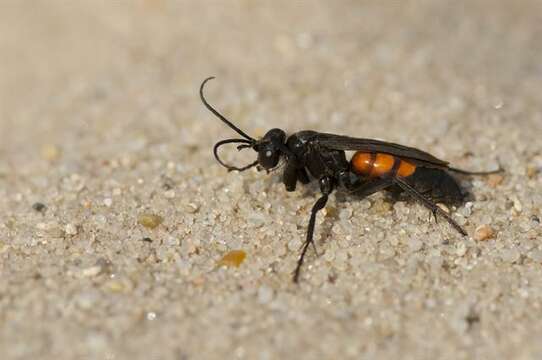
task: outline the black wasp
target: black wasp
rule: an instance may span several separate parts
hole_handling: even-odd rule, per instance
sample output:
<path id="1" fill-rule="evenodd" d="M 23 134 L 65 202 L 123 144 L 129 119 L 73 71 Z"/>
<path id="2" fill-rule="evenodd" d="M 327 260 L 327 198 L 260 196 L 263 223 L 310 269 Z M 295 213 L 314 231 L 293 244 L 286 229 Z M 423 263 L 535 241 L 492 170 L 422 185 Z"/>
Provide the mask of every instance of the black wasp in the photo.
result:
<path id="1" fill-rule="evenodd" d="M 450 167 L 448 162 L 439 159 L 421 150 L 397 144 L 371 139 L 357 138 L 307 130 L 297 132 L 289 136 L 281 129 L 275 128 L 268 131 L 263 138 L 257 140 L 248 135 L 223 116 L 206 101 L 203 92 L 205 84 L 215 77 L 209 77 L 200 85 L 200 98 L 208 110 L 244 138 L 222 140 L 215 144 L 213 151 L 216 160 L 230 171 L 243 171 L 258 165 L 268 171 L 278 166 L 279 160 L 284 159 L 285 163 L 282 179 L 287 191 L 295 191 L 297 182 L 307 184 L 313 179 L 318 181 L 322 195 L 312 207 L 306 238 L 294 274 L 294 282 L 298 281 L 305 255 L 313 240 L 316 215 L 325 206 L 332 191 L 341 187 L 361 198 L 385 189 L 398 193 L 403 192 L 418 201 L 430 210 L 434 216 L 440 215 L 463 236 L 467 235 L 466 231 L 446 212 L 435 204 L 440 202 L 451 205 L 461 205 L 466 195 L 450 172 L 468 175 L 485 175 L 501 171 L 473 172 Z M 251 148 L 258 153 L 257 160 L 244 167 L 236 167 L 224 163 L 218 155 L 218 147 L 231 143 L 238 143 L 237 150 Z M 345 151 L 356 151 L 350 160 L 346 159 Z"/>

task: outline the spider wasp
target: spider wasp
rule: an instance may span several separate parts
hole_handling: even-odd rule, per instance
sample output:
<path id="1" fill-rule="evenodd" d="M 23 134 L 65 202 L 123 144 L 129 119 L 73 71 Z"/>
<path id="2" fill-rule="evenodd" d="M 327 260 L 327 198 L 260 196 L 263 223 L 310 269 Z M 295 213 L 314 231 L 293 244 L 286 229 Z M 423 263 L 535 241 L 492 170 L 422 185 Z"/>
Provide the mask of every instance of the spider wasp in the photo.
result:
<path id="1" fill-rule="evenodd" d="M 209 77 L 202 82 L 199 93 L 201 100 L 207 109 L 242 137 L 221 140 L 214 145 L 213 152 L 217 161 L 229 171 L 244 171 L 256 166 L 268 171 L 276 167 L 281 159 L 286 160 L 282 178 L 287 192 L 295 191 L 297 183 L 307 184 L 312 180 L 318 180 L 321 196 L 312 207 L 305 241 L 302 246 L 301 251 L 293 277 L 294 282 L 298 282 L 305 256 L 310 245 L 314 245 L 313 238 L 317 213 L 325 207 L 329 196 L 335 189 L 342 188 L 362 198 L 383 190 L 406 194 L 430 210 L 436 219 L 438 215 L 442 217 L 463 236 L 467 236 L 466 231 L 446 212 L 435 203 L 458 205 L 464 202 L 465 194 L 458 182 L 450 173 L 456 173 L 466 175 L 486 175 L 503 171 L 499 166 L 498 170 L 473 172 L 451 167 L 448 162 L 441 160 L 430 154 L 415 148 L 378 140 L 345 136 L 308 130 L 299 131 L 288 136 L 282 129 L 274 128 L 270 130 L 260 139 L 253 138 L 240 129 L 207 102 L 203 92 L 206 83 L 215 77 Z M 238 150 L 250 148 L 257 152 L 257 160 L 243 167 L 238 167 L 226 164 L 219 157 L 218 150 L 222 145 L 236 143 Z M 355 151 L 351 159 L 347 161 L 345 151 Z"/>

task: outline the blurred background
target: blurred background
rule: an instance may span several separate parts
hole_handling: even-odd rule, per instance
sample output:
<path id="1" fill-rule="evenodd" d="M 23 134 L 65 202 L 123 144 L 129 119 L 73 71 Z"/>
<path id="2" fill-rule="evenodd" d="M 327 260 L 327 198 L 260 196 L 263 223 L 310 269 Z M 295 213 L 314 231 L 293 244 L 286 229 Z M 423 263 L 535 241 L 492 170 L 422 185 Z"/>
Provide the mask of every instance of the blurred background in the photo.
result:
<path id="1" fill-rule="evenodd" d="M 536 230 L 527 247 L 508 256 L 515 265 L 521 259 L 531 259 L 537 266 L 513 268 L 491 260 L 483 272 L 508 279 L 491 299 L 507 298 L 475 307 L 483 314 L 481 327 L 474 333 L 467 331 L 480 319 L 471 315 L 471 303 L 455 306 L 476 290 L 475 299 L 484 299 L 483 285 L 469 283 L 468 265 L 447 277 L 445 292 L 430 274 L 401 293 L 388 292 L 386 281 L 351 278 L 325 290 L 304 285 L 301 289 L 290 288 L 288 266 L 274 275 L 256 260 L 245 268 L 245 290 L 230 276 L 210 285 L 182 266 L 193 255 L 197 269 L 213 267 L 218 252 L 205 246 L 176 250 L 170 233 L 182 240 L 195 224 L 208 223 L 212 206 L 206 203 L 225 184 L 240 180 L 249 191 L 254 183 L 288 203 L 305 205 L 286 211 L 299 212 L 300 223 L 291 226 L 302 237 L 312 196 L 285 194 L 280 184 L 255 183 L 263 174 L 225 174 L 211 156 L 212 143 L 233 133 L 203 108 L 197 92 L 203 78 L 217 76 L 207 89 L 207 99 L 248 133 L 259 137 L 272 126 L 292 131 L 308 129 L 389 140 L 421 148 L 464 168 L 485 169 L 502 162 L 510 176 L 503 188 L 484 191 L 487 197 L 503 199 L 490 210 L 511 224 L 530 223 L 542 204 L 533 189 L 540 186 L 542 118 L 540 103 L 542 72 L 542 1 L 491 0 L 461 1 L 408 0 L 404 1 L 188 1 L 148 0 L 126 1 L 5 1 L 0 2 L 0 211 L 3 216 L 0 239 L 0 350 L 2 358 L 111 359 L 134 358 L 294 358 L 356 358 L 362 352 L 371 358 L 435 359 L 502 358 L 540 358 L 542 349 L 536 340 L 542 332 L 539 320 L 540 291 L 521 298 L 519 286 L 524 270 L 540 280 L 542 253 L 534 253 Z M 129 239 L 150 236 L 133 224 L 135 213 L 151 206 L 170 222 L 152 245 L 130 245 Z M 233 211 L 215 216 L 230 227 L 204 230 L 219 237 L 238 227 Z M 522 242 L 511 235 L 491 247 L 513 249 Z M 126 291 L 109 284 L 112 273 L 131 283 Z M 174 198 L 161 198 L 166 177 L 173 179 Z M 39 200 L 49 208 L 43 217 L 28 209 Z M 144 251 L 156 251 L 155 260 L 136 262 Z M 403 270 L 385 265 L 381 271 L 395 277 Z M 296 250 L 276 256 L 294 264 Z M 263 190 L 248 199 L 259 204 L 268 195 Z M 396 299 L 421 299 L 402 309 Z M 271 296 L 282 301 L 268 308 L 262 305 Z M 260 270 L 262 279 L 280 277 L 259 288 Z M 185 208 L 201 200 L 200 211 Z M 522 213 L 509 221 L 510 208 Z M 450 264 L 457 264 L 453 255 L 445 255 Z M 421 241 L 434 236 L 427 230 Z M 321 261 L 318 268 L 334 265 Z"/>
<path id="2" fill-rule="evenodd" d="M 186 1 L 143 0 L 139 1 L 85 2 L 54 4 L 44 1 L 2 3 L 0 41 L 1 57 L 0 96 L 2 116 L 2 148 L 17 146 L 27 149 L 29 138 L 34 143 L 51 139 L 62 142 L 67 138 L 78 138 L 77 129 L 100 132 L 96 136 L 133 137 L 132 128 L 140 128 L 181 140 L 198 143 L 207 141 L 198 131 L 212 131 L 213 136 L 227 131 L 205 115 L 195 93 L 202 79 L 212 74 L 218 77 L 208 95 L 247 130 L 260 133 L 272 125 L 293 129 L 305 127 L 338 132 L 353 129 L 357 133 L 420 144 L 424 133 L 446 134 L 448 141 L 469 136 L 480 141 L 480 134 L 495 130 L 488 125 L 498 125 L 490 112 L 517 98 L 530 105 L 537 102 L 536 88 L 540 79 L 540 3 L 536 1 L 509 2 L 505 1 L 405 1 L 382 4 L 376 1 L 290 2 L 257 3 L 250 1 Z M 514 117 L 505 121 L 540 127 L 539 122 L 515 112 Z M 466 135 L 462 124 L 466 116 L 473 124 Z M 263 115 L 270 109 L 278 115 L 271 119 Z M 245 109 L 247 98 L 257 105 Z M 91 107 L 93 111 L 80 111 L 85 106 Z M 159 109 L 160 115 L 152 116 L 154 109 Z M 511 125 L 512 132 L 522 131 Z"/>

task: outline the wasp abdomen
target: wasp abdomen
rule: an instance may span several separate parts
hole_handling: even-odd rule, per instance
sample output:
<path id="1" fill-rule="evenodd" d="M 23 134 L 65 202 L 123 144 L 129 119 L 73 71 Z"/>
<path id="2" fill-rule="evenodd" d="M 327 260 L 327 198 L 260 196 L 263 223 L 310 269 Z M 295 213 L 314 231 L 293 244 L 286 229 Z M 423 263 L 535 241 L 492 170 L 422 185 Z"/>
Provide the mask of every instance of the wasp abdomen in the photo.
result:
<path id="1" fill-rule="evenodd" d="M 371 153 L 358 151 L 353 156 L 350 162 L 353 171 L 360 175 L 368 177 L 396 176 L 405 177 L 411 176 L 416 170 L 416 165 L 400 158 L 386 153 Z"/>

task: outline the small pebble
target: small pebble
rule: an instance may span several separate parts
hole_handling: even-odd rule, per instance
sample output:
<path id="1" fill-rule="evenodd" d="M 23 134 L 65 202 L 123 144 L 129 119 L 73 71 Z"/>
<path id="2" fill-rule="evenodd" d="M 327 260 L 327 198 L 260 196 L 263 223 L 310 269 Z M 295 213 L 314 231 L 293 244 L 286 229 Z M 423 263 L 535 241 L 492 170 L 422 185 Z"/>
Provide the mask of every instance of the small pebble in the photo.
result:
<path id="1" fill-rule="evenodd" d="M 445 204 L 441 203 L 437 203 L 437 206 L 443 210 L 445 212 L 449 214 L 450 214 L 450 209 Z"/>
<path id="2" fill-rule="evenodd" d="M 495 188 L 497 187 L 503 182 L 504 178 L 505 177 L 500 174 L 490 174 L 487 178 L 487 183 L 490 187 Z"/>
<path id="3" fill-rule="evenodd" d="M 324 215 L 327 218 L 332 218 L 337 216 L 338 215 L 338 211 L 336 207 L 332 206 L 329 206 L 323 209 Z"/>
<path id="4" fill-rule="evenodd" d="M 37 236 L 42 237 L 60 238 L 64 236 L 64 229 L 62 229 L 58 223 L 53 221 L 54 222 L 42 223 L 38 223 L 36 226 L 37 230 Z"/>
<path id="5" fill-rule="evenodd" d="M 97 214 L 93 216 L 92 219 L 94 223 L 97 227 L 102 228 L 107 224 L 107 217 L 101 214 Z"/>
<path id="6" fill-rule="evenodd" d="M 469 217 L 472 213 L 472 209 L 473 203 L 471 202 L 467 202 L 465 205 L 458 210 L 459 214 L 460 214 L 465 217 Z"/>
<path id="7" fill-rule="evenodd" d="M 495 234 L 495 230 L 490 226 L 486 224 L 480 226 L 476 228 L 475 232 L 474 237 L 475 240 L 480 241 L 488 240 L 494 237 Z"/>
<path id="8" fill-rule="evenodd" d="M 123 284 L 117 281 L 113 281 L 115 280 L 108 282 L 106 285 L 106 287 L 109 291 L 118 293 L 123 292 L 124 288 Z"/>
<path id="9" fill-rule="evenodd" d="M 81 192 L 86 186 L 86 180 L 78 174 L 71 174 L 70 176 L 63 179 L 62 184 L 62 188 L 67 191 L 70 192 Z"/>
<path id="10" fill-rule="evenodd" d="M 33 204 L 32 207 L 36 212 L 44 213 L 47 209 L 47 206 L 44 204 L 40 202 L 37 202 Z"/>
<path id="11" fill-rule="evenodd" d="M 301 240 L 297 237 L 293 237 L 288 243 L 287 246 L 289 251 L 297 251 L 301 248 L 302 244 Z"/>
<path id="12" fill-rule="evenodd" d="M 416 252 L 422 249 L 423 245 L 423 242 L 417 238 L 413 238 L 408 242 L 408 246 L 411 252 Z"/>
<path id="13" fill-rule="evenodd" d="M 537 175 L 540 171 L 540 169 L 533 165 L 528 165 L 526 171 L 527 176 L 532 179 L 533 178 L 537 176 Z"/>
<path id="14" fill-rule="evenodd" d="M 90 289 L 74 295 L 74 302 L 80 307 L 84 309 L 89 309 L 93 308 L 100 297 L 100 295 L 97 289 Z"/>
<path id="15" fill-rule="evenodd" d="M 146 213 L 148 214 L 143 214 L 139 216 L 138 221 L 139 224 L 145 227 L 150 229 L 154 229 L 160 225 L 163 221 L 163 219 L 160 215 L 150 214 Z"/>
<path id="16" fill-rule="evenodd" d="M 199 206 L 197 204 L 193 203 L 188 203 L 183 205 L 183 209 L 188 213 L 192 214 L 197 212 L 199 210 Z"/>
<path id="17" fill-rule="evenodd" d="M 81 273 L 83 277 L 92 277 L 96 276 L 102 272 L 102 267 L 98 265 L 95 265 L 82 270 Z"/>
<path id="18" fill-rule="evenodd" d="M 167 177 L 164 177 L 163 180 L 164 180 L 162 186 L 162 190 L 163 188 L 166 192 L 170 190 L 174 189 L 175 185 L 174 181 L 171 179 Z M 168 166 L 169 168 L 169 163 Z"/>
<path id="19" fill-rule="evenodd" d="M 439 272 L 444 265 L 444 259 L 439 255 L 432 255 L 434 256 L 430 256 L 428 260 L 428 264 L 430 265 L 432 271 L 435 272 Z"/>
<path id="20" fill-rule="evenodd" d="M 382 261 L 389 259 L 395 256 L 395 252 L 394 248 L 388 245 L 384 245 L 380 247 L 379 252 L 379 260 Z"/>
<path id="21" fill-rule="evenodd" d="M 59 159 L 61 155 L 61 151 L 59 147 L 53 144 L 46 144 L 48 145 L 44 145 L 41 149 L 41 154 L 44 159 L 50 161 L 54 161 Z"/>
<path id="22" fill-rule="evenodd" d="M 346 263 L 346 262 L 348 259 L 348 253 L 345 251 L 347 250 L 340 250 L 336 252 L 336 256 L 335 259 L 337 263 L 337 265 Z"/>
<path id="23" fill-rule="evenodd" d="M 78 231 L 77 226 L 73 224 L 69 223 L 65 225 L 65 229 L 64 230 L 66 234 L 72 236 L 77 235 Z"/>
<path id="24" fill-rule="evenodd" d="M 111 207 L 113 203 L 113 200 L 110 198 L 106 198 L 103 200 L 103 204 L 107 207 Z"/>
<path id="25" fill-rule="evenodd" d="M 392 205 L 390 202 L 384 201 L 377 201 L 375 204 L 375 206 L 373 208 L 376 214 L 388 214 L 391 210 L 392 209 Z"/>
<path id="26" fill-rule="evenodd" d="M 521 201 L 516 197 L 514 197 L 513 202 L 513 206 L 514 210 L 518 213 L 521 213 L 523 208 Z"/>
<path id="27" fill-rule="evenodd" d="M 222 266 L 231 267 L 239 267 L 246 257 L 246 252 L 242 250 L 232 250 L 224 255 L 218 262 L 217 265 L 218 267 Z"/>
<path id="28" fill-rule="evenodd" d="M 367 210 L 371 208 L 372 204 L 368 199 L 364 199 L 359 203 L 360 209 L 365 210 Z"/>
<path id="29" fill-rule="evenodd" d="M 133 290 L 134 285 L 132 281 L 130 279 L 124 278 L 116 279 L 118 278 L 113 278 L 109 280 L 109 281 L 105 283 L 104 288 L 109 291 L 115 293 L 125 293 L 130 291 Z"/>
<path id="30" fill-rule="evenodd" d="M 349 207 L 347 208 L 342 208 L 339 212 L 339 219 L 344 221 L 349 220 L 352 216 L 353 212 L 351 208 Z"/>
<path id="31" fill-rule="evenodd" d="M 323 256 L 324 260 L 328 262 L 332 262 L 335 258 L 335 249 L 333 248 L 331 248 L 326 250 Z"/>
<path id="32" fill-rule="evenodd" d="M 462 257 L 466 254 L 467 250 L 467 247 L 465 243 L 463 242 L 461 242 L 456 245 L 456 252 L 457 256 Z"/>
<path id="33" fill-rule="evenodd" d="M 506 249 L 501 252 L 501 256 L 502 260 L 506 262 L 511 263 L 517 262 L 520 258 L 521 254 L 520 253 L 517 249 Z"/>
<path id="34" fill-rule="evenodd" d="M 456 219 L 455 219 L 457 223 L 461 226 L 465 225 L 467 223 L 467 219 L 463 214 L 459 213 L 459 217 L 458 215 Z"/>
<path id="35" fill-rule="evenodd" d="M 263 285 L 259 287 L 257 296 L 259 304 L 266 304 L 270 302 L 273 298 L 274 294 L 273 289 L 267 286 Z"/>
<path id="36" fill-rule="evenodd" d="M 528 257 L 532 260 L 536 262 L 542 262 L 542 250 L 538 249 L 536 249 L 529 252 Z"/>

